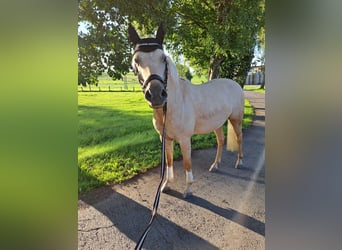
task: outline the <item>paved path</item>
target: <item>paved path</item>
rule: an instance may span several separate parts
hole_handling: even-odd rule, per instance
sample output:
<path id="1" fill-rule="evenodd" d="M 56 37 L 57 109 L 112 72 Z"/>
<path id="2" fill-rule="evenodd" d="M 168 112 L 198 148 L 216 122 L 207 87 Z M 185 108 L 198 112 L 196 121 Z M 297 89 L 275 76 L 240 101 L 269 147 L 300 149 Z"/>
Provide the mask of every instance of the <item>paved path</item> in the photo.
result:
<path id="1" fill-rule="evenodd" d="M 159 206 L 158 215 L 144 245 L 144 249 L 265 249 L 265 194 L 264 165 L 265 101 L 264 94 L 249 91 L 245 91 L 245 97 L 249 99 L 255 108 L 255 119 L 253 125 L 244 131 L 244 166 L 239 169 L 233 168 L 236 158 L 236 154 L 224 150 L 221 167 L 218 171 L 212 173 L 207 171 L 215 157 L 216 149 L 197 150 L 192 153 L 193 171 L 196 182 L 193 185 L 194 196 L 185 200 L 181 197 L 185 184 L 185 175 L 181 161 L 175 161 L 175 181 L 170 192 L 166 194 L 162 194 Z M 159 182 L 159 168 L 156 168 L 123 184 L 100 188 L 80 198 L 78 202 L 78 249 L 133 249 L 150 218 L 152 206 L 156 189 Z"/>

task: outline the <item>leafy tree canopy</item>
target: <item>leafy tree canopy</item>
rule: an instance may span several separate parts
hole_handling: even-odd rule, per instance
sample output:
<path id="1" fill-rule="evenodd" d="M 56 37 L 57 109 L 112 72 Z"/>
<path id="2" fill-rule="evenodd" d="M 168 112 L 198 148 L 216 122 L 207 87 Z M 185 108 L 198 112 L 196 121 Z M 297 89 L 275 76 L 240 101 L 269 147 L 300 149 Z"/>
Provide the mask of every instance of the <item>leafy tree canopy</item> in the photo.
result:
<path id="1" fill-rule="evenodd" d="M 202 74 L 208 72 L 208 78 L 227 77 L 238 80 L 246 75 L 250 65 L 255 45 L 263 43 L 261 29 L 264 25 L 264 0 L 150 0 L 146 1 L 132 0 L 128 1 L 118 0 L 80 0 L 79 5 L 79 22 L 88 23 L 88 33 L 79 33 L 79 84 L 96 83 L 98 75 L 105 71 L 114 79 L 118 79 L 129 70 L 131 57 L 131 48 L 127 36 L 127 28 L 129 23 L 133 24 L 142 36 L 154 35 L 155 28 L 163 21 L 166 30 L 166 46 L 171 53 L 176 56 L 182 55 L 196 71 Z"/>

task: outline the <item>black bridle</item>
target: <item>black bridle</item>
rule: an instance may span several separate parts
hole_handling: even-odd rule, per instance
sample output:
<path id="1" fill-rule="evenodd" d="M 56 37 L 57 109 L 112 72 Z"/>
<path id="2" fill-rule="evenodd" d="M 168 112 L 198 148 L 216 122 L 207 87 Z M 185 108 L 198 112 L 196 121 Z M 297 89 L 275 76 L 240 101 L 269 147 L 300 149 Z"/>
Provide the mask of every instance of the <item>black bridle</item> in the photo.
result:
<path id="1" fill-rule="evenodd" d="M 163 85 L 165 90 L 167 86 L 167 64 L 165 64 L 165 77 L 164 79 L 160 76 L 156 74 L 152 74 L 143 82 L 142 87 L 142 88 L 144 92 L 149 82 L 151 82 L 153 80 L 157 80 L 161 82 Z"/>
<path id="2" fill-rule="evenodd" d="M 166 135 L 165 126 L 167 106 L 166 102 L 163 107 L 163 130 L 162 128 L 161 160 L 160 182 L 157 190 L 153 206 L 151 218 L 149 223 L 140 238 L 136 245 L 135 250 L 139 250 L 141 249 L 148 234 L 152 226 L 152 224 L 156 217 L 161 193 L 162 186 L 164 182 L 165 168 L 165 161 L 166 163 L 165 154 L 165 139 Z M 156 74 L 152 74 L 144 81 L 138 71 L 135 72 L 138 76 L 139 81 L 142 86 L 143 91 L 145 94 L 148 83 L 154 80 L 159 80 L 163 85 L 166 92 L 167 88 L 167 83 L 168 69 L 166 60 L 165 56 L 165 62 L 164 79 L 160 76 Z M 157 43 L 142 43 L 135 46 L 134 54 L 139 51 L 145 52 L 149 52 L 153 51 L 157 49 L 163 49 L 161 44 Z"/>
<path id="3" fill-rule="evenodd" d="M 152 80 L 156 80 L 160 81 L 163 85 L 165 90 L 167 90 L 167 89 L 168 69 L 166 60 L 166 56 L 164 62 L 165 63 L 164 78 L 163 78 L 159 75 L 155 74 L 151 74 L 146 80 L 143 79 L 137 69 L 134 69 L 134 72 L 138 75 L 138 79 L 142 87 L 144 94 L 147 87 L 147 86 Z M 135 45 L 133 57 L 135 53 L 139 51 L 144 52 L 151 52 L 157 49 L 159 49 L 163 50 L 163 48 L 161 44 L 157 43 L 140 43 Z"/>

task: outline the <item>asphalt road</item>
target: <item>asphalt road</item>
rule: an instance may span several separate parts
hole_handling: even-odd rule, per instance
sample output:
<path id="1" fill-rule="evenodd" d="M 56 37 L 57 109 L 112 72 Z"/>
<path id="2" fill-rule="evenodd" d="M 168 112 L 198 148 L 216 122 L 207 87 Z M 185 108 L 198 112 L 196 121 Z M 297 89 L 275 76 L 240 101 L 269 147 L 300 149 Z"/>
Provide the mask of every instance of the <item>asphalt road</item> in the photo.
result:
<path id="1" fill-rule="evenodd" d="M 185 175 L 181 161 L 175 161 L 174 166 L 175 181 L 170 192 L 162 194 L 156 219 L 144 245 L 144 249 L 265 249 L 265 176 L 264 151 L 265 121 L 265 94 L 245 90 L 245 97 L 249 99 L 255 109 L 254 124 L 243 132 L 244 165 L 240 169 L 235 169 L 236 154 L 223 150 L 222 161 L 219 171 L 211 172 L 207 171 L 215 158 L 216 148 L 193 151 L 192 157 L 195 182 L 192 186 L 194 196 L 185 200 L 181 197 L 185 187 Z M 79 196 L 78 207 L 78 249 L 134 249 L 135 245 L 150 219 L 155 194 L 159 181 L 159 167 L 124 183 L 97 189 L 85 195 Z"/>

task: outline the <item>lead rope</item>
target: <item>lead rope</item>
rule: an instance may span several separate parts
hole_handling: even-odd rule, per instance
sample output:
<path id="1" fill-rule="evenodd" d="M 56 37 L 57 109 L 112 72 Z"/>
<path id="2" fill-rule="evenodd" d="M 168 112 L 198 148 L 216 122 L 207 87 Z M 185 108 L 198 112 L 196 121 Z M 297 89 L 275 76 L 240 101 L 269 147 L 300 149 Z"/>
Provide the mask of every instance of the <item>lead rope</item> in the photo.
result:
<path id="1" fill-rule="evenodd" d="M 160 178 L 161 178 L 156 194 L 154 202 L 153 207 L 151 218 L 149 223 L 146 228 L 144 232 L 141 236 L 135 248 L 135 250 L 139 250 L 141 249 L 148 234 L 151 228 L 153 222 L 156 217 L 160 198 L 161 190 L 162 185 L 164 181 L 165 163 L 165 127 L 166 117 L 167 105 L 166 103 L 163 107 L 163 122 L 162 139 L 162 143 L 161 148 L 162 152 L 161 157 L 161 167 Z"/>

